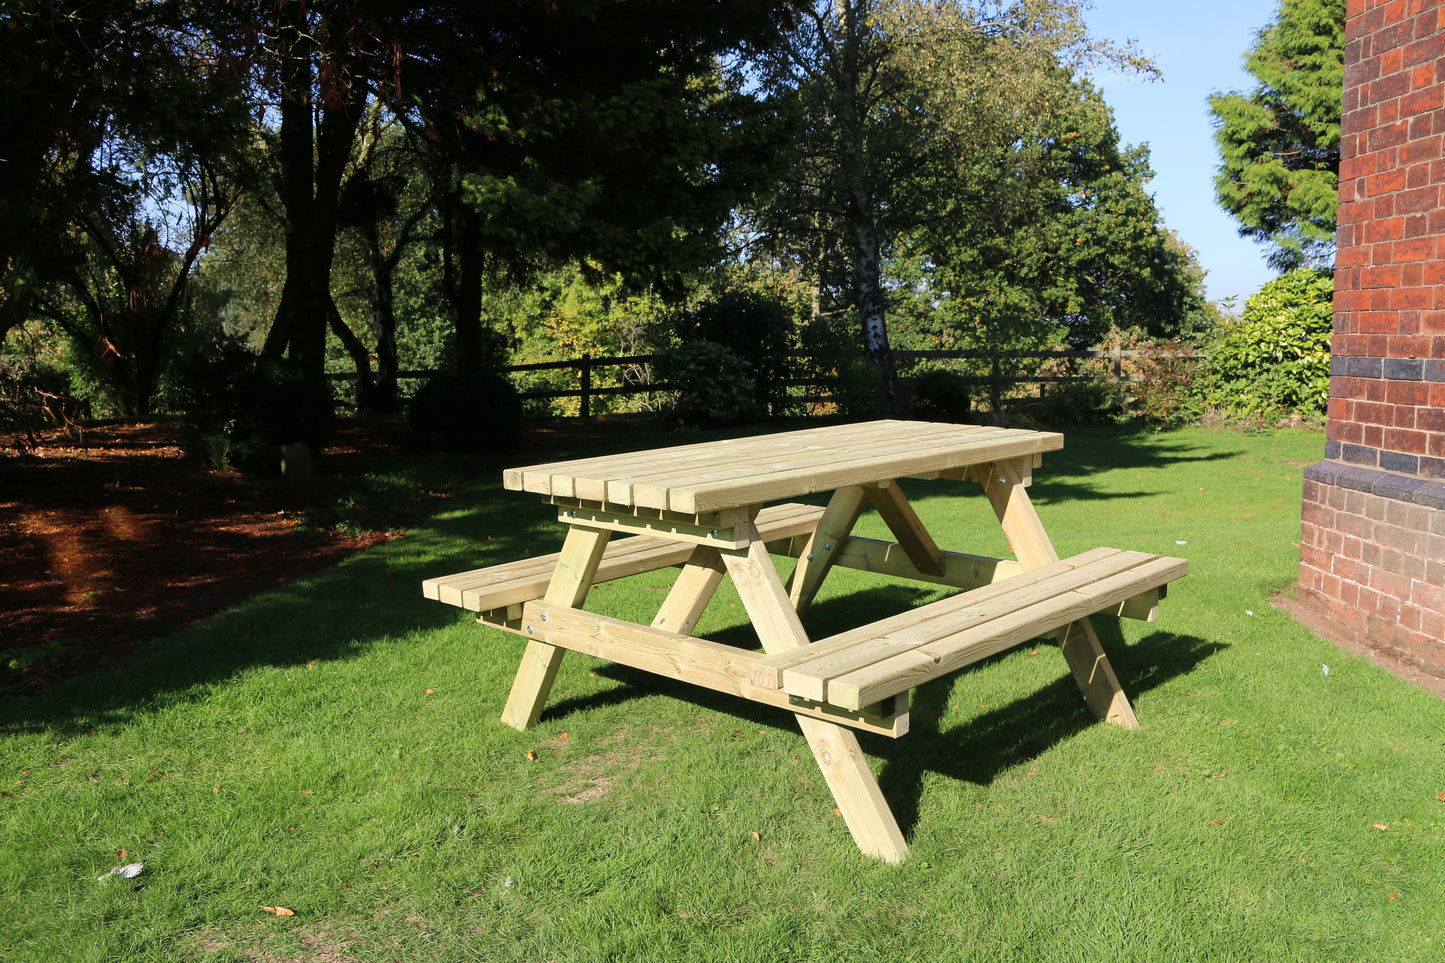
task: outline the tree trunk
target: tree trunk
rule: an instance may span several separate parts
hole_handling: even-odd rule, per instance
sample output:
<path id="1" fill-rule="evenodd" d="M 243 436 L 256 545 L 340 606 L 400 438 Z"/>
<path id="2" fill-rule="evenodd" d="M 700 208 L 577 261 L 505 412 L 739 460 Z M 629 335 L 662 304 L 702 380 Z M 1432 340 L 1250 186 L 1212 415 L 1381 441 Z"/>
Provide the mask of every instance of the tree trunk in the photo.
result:
<path id="1" fill-rule="evenodd" d="M 283 29 L 283 43 L 280 139 L 281 197 L 286 213 L 285 237 L 287 273 L 277 314 L 263 352 L 275 358 L 285 353 L 308 375 L 319 380 L 324 376 L 326 332 L 336 309 L 330 288 L 342 177 L 364 106 L 364 92 L 339 80 L 318 110 L 312 100 L 314 43 L 305 32 L 305 4 L 295 4 L 294 22 Z M 370 381 L 369 361 L 365 364 L 364 381 Z"/>
<path id="2" fill-rule="evenodd" d="M 834 101 L 834 109 L 839 135 L 839 148 L 845 207 L 844 218 L 851 247 L 854 301 L 859 314 L 865 357 L 880 370 L 887 407 L 895 414 L 899 407 L 895 384 L 894 362 L 887 332 L 885 291 L 882 276 L 882 254 L 876 201 L 866 181 L 867 161 L 863 139 L 864 116 L 859 106 L 861 78 L 859 61 L 864 25 L 858 22 L 858 12 L 852 0 L 837 0 L 835 9 L 840 18 L 842 31 L 838 81 Z"/>
<path id="3" fill-rule="evenodd" d="M 456 338 L 457 370 L 464 373 L 481 371 L 485 365 L 481 318 L 481 309 L 484 269 L 484 254 L 481 241 L 481 221 L 477 212 L 454 194 L 450 197 L 451 230 L 447 232 L 449 280 L 447 292 L 452 305 Z"/>

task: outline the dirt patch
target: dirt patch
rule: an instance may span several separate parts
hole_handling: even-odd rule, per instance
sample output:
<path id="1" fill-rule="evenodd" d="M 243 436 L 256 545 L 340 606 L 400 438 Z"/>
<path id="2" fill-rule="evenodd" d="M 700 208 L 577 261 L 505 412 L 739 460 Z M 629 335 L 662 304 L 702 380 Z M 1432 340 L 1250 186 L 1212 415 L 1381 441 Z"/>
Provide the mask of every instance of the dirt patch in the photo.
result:
<path id="1" fill-rule="evenodd" d="M 207 470 L 183 460 L 177 426 L 161 424 L 100 426 L 87 431 L 83 448 L 59 434 L 42 437 L 40 447 L 27 456 L 9 455 L 0 460 L 0 624 L 0 675 L 6 692 L 28 692 L 87 667 L 121 657 L 139 643 L 160 636 L 294 578 L 332 566 L 345 557 L 389 537 L 387 531 L 348 535 L 333 531 L 297 532 L 302 516 L 282 510 L 277 485 L 252 482 L 232 471 Z M 346 442 L 354 446 L 364 441 L 354 430 Z"/>
<path id="2" fill-rule="evenodd" d="M 293 579 L 331 567 L 350 555 L 401 533 L 426 511 L 386 508 L 344 532 L 287 509 L 280 481 L 203 468 L 183 458 L 178 424 L 146 424 L 89 426 L 82 446 L 60 431 L 43 435 L 31 453 L 0 448 L 0 695 L 30 694 L 56 681 L 123 657 L 139 646 Z M 558 454 L 613 442 L 637 421 L 529 422 L 520 448 L 497 455 L 458 454 L 472 473 L 547 460 Z M 343 420 L 332 445 L 317 460 L 317 475 L 332 479 L 357 478 L 412 455 L 397 444 L 397 426 L 390 421 Z"/>

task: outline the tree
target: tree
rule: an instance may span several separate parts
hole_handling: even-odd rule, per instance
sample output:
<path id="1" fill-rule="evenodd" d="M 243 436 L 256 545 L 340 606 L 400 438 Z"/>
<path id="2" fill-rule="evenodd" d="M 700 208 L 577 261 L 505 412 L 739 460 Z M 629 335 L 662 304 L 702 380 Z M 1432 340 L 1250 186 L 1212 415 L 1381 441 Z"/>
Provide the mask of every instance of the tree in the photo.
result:
<path id="1" fill-rule="evenodd" d="M 955 205 L 907 236 L 903 247 L 924 265 L 931 298 L 951 302 L 937 323 L 967 327 L 971 319 L 983 329 L 959 342 L 986 342 L 1045 347 L 1062 335 L 1076 348 L 1097 344 L 1112 327 L 1135 328 L 1157 337 L 1175 337 L 1196 327 L 1204 310 L 1203 273 L 1191 256 L 1161 225 L 1159 213 L 1145 186 L 1151 177 L 1147 147 L 1121 145 L 1110 109 L 1092 84 L 1060 74 L 1060 89 L 1068 91 L 1028 135 L 971 156 L 970 163 L 952 176 L 955 196 L 988 200 Z M 948 184 L 925 185 L 936 196 L 943 196 Z"/>
<path id="2" fill-rule="evenodd" d="M 894 398 L 892 357 L 888 331 L 886 266 L 902 236 L 947 219 L 963 207 L 986 207 L 994 198 L 961 196 L 955 191 L 961 175 L 979 156 L 995 157 L 1010 144 L 1029 137 L 1060 105 L 1059 64 L 1080 65 L 1103 56 L 1122 64 L 1145 66 L 1137 57 L 1088 38 L 1078 3 L 1049 0 L 988 3 L 977 9 L 920 0 L 819 0 L 777 51 L 759 56 L 756 73 L 763 88 L 803 117 L 792 175 L 745 227 L 763 256 L 795 259 L 821 292 L 834 287 L 834 298 L 856 315 L 865 354 L 882 373 L 886 394 Z"/>
<path id="3" fill-rule="evenodd" d="M 219 152 L 241 115 L 240 70 L 234 57 L 211 41 L 207 26 L 218 5 L 206 0 L 97 0 L 66 2 L 11 0 L 0 13 L 0 156 L 5 176 L 0 177 L 0 337 L 27 319 L 47 285 L 75 273 L 84 257 L 73 242 L 75 217 L 134 204 L 149 177 L 145 165 L 186 144 L 204 144 Z"/>
<path id="4" fill-rule="evenodd" d="M 1278 270 L 1291 270 L 1305 265 L 1326 266 L 1332 264 L 1336 219 L 1342 101 L 1345 0 L 1282 0 L 1275 18 L 1260 31 L 1246 58 L 1246 70 L 1260 82 L 1250 93 L 1215 93 L 1209 100 L 1221 162 L 1215 180 L 1217 202 L 1240 222 L 1239 234 L 1272 246 L 1268 261 Z"/>
<path id="5" fill-rule="evenodd" d="M 770 0 L 716 4 L 659 4 L 637 0 L 604 4 L 525 1 L 477 11 L 472 3 L 436 4 L 429 9 L 435 29 L 412 31 L 409 42 L 426 53 L 407 60 L 402 77 L 413 108 L 402 113 L 434 148 L 433 178 L 451 187 L 442 195 L 448 290 L 453 292 L 461 366 L 474 368 L 480 356 L 480 293 L 485 276 L 517 276 L 563 263 L 593 264 L 603 273 L 619 272 L 631 285 L 680 295 L 692 270 L 718 257 L 720 229 L 733 203 L 776 175 L 782 161 L 773 115 L 718 72 L 717 58 L 744 45 L 765 45 L 775 38 L 789 3 Z"/>

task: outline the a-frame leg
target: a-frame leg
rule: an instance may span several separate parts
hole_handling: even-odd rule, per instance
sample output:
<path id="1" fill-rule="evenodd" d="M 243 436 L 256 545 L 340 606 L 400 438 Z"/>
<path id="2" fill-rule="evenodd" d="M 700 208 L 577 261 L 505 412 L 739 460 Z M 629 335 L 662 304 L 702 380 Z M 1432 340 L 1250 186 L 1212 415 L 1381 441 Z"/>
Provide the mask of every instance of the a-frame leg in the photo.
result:
<path id="1" fill-rule="evenodd" d="M 892 863 L 903 862 L 909 848 L 852 730 L 813 718 L 797 716 L 798 722 L 850 832 L 862 853 Z M 807 635 L 765 548 L 755 532 L 747 549 L 722 550 L 722 557 L 767 654 L 776 654 L 808 643 Z"/>
<path id="2" fill-rule="evenodd" d="M 684 635 L 689 635 L 714 594 L 726 572 L 719 551 L 711 546 L 698 546 L 682 569 L 652 623 L 652 627 L 659 628 Z"/>
<path id="3" fill-rule="evenodd" d="M 572 607 L 581 607 L 591 587 L 610 535 L 610 531 L 570 526 L 545 597 L 546 602 Z M 559 647 L 537 641 L 529 641 L 502 715 L 502 721 L 519 730 L 526 730 L 537 722 L 550 692 L 565 650 Z"/>
<path id="4" fill-rule="evenodd" d="M 833 563 L 834 558 L 849 535 L 867 500 L 863 488 L 852 486 L 836 490 L 825 509 L 790 578 L 789 587 L 790 606 L 798 615 L 806 612 Z"/>
<path id="5" fill-rule="evenodd" d="M 1024 484 L 1024 467 L 1014 461 L 1001 461 L 989 466 L 986 476 L 978 472 L 973 476 L 982 483 L 1014 552 L 1025 569 L 1032 569 L 1056 562 L 1059 558 L 1027 494 Z M 1085 702 L 1098 718 L 1132 729 L 1140 728 L 1136 716 L 1088 619 L 1083 617 L 1064 629 L 1061 647 Z"/>

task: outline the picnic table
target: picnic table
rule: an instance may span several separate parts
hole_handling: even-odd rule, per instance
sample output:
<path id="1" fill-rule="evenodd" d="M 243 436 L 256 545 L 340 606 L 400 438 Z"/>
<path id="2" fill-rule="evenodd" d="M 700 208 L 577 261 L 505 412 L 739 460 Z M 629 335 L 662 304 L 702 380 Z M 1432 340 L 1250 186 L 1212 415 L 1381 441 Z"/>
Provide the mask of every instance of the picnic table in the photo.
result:
<path id="1" fill-rule="evenodd" d="M 1153 620 L 1169 583 L 1187 573 L 1184 559 L 1102 547 L 1060 560 L 1026 492 L 1044 453 L 1062 448 L 1063 436 L 1053 432 L 891 420 L 799 430 L 529 466 L 504 471 L 505 488 L 534 494 L 556 508 L 566 533 L 560 552 L 425 580 L 425 597 L 478 612 L 480 621 L 522 635 L 528 642 L 501 718 L 522 731 L 537 723 L 566 649 L 784 709 L 795 715 L 846 824 L 863 853 L 894 863 L 906 858 L 908 846 L 859 746 L 855 729 L 896 737 L 907 734 L 909 690 L 1034 638 L 1056 639 L 1088 706 L 1100 718 L 1135 729 L 1139 723 L 1088 618 L 1096 613 Z M 958 593 L 822 639 L 811 639 L 802 618 L 834 565 L 959 589 Z M 977 482 L 999 520 L 1015 559 L 992 558 L 940 549 L 897 482 L 906 477 Z M 593 584 L 667 567 L 680 571 L 649 626 L 583 610 Z M 760 652 L 692 636 L 692 629 L 723 579 L 730 577 L 761 645 Z M 855 523 L 869 504 L 886 524 L 893 541 L 852 535 Z M 788 500 L 831 491 L 825 508 Z M 775 566 L 774 555 L 797 559 L 787 580 Z"/>

